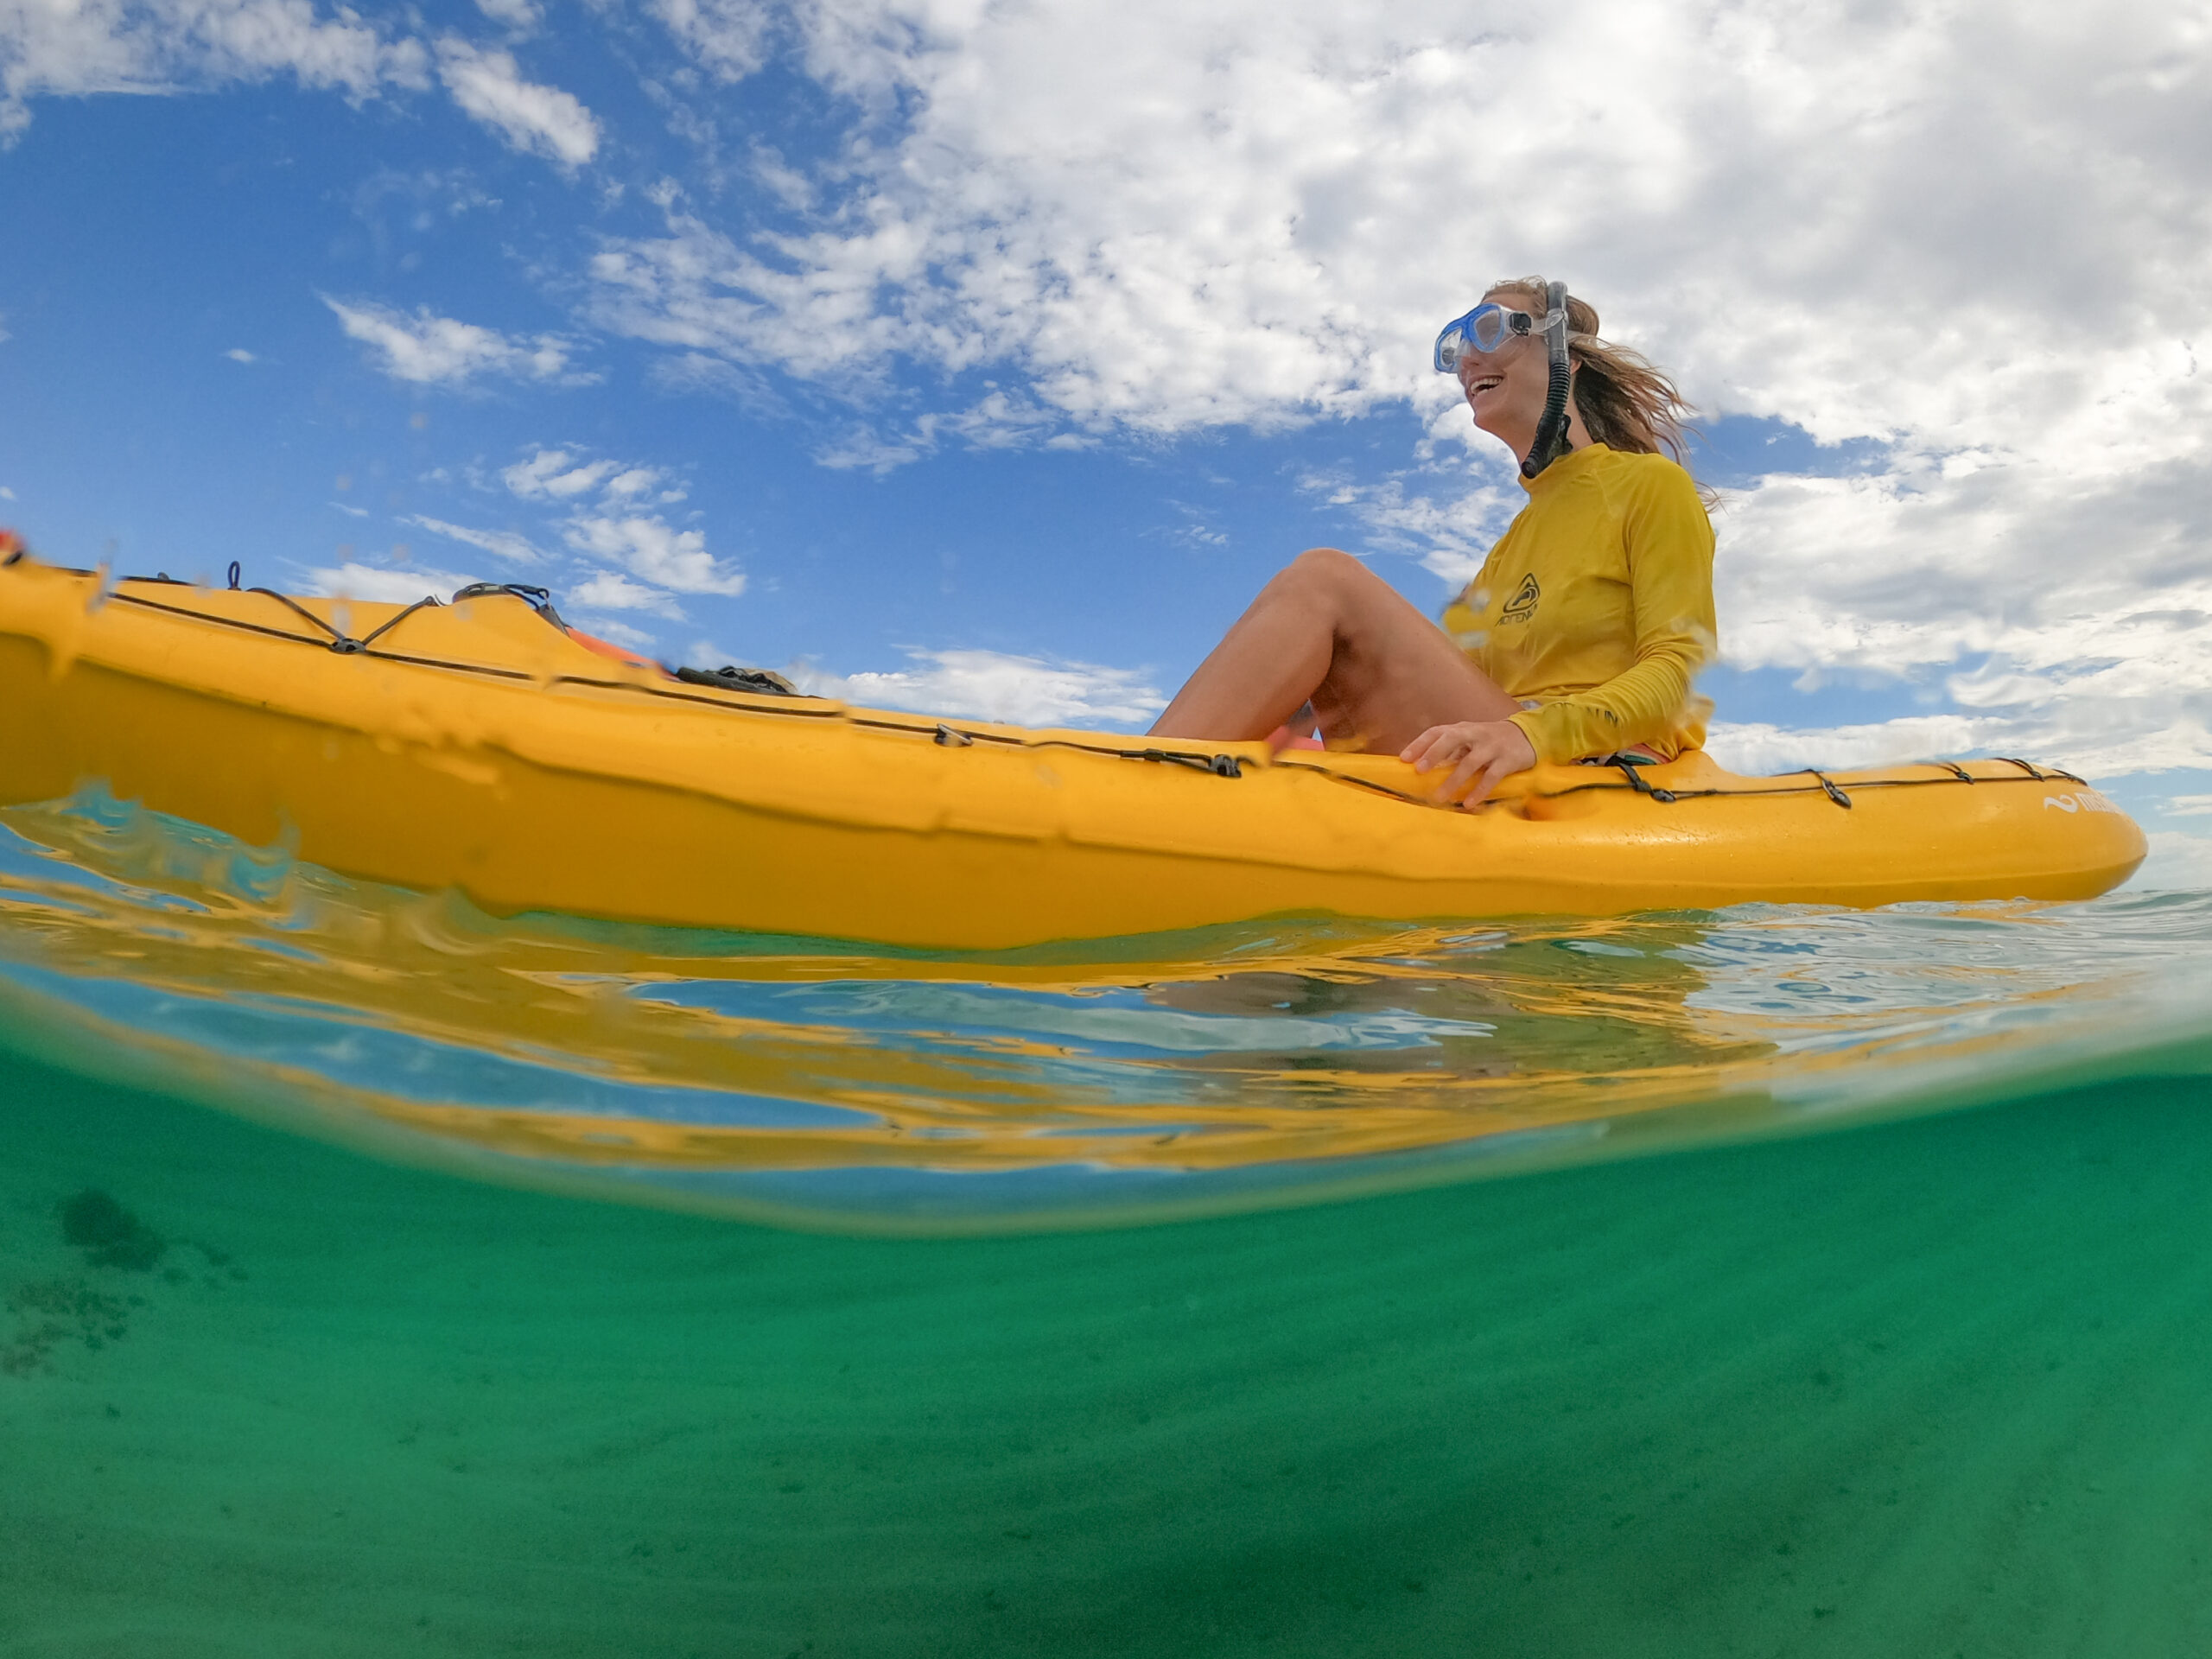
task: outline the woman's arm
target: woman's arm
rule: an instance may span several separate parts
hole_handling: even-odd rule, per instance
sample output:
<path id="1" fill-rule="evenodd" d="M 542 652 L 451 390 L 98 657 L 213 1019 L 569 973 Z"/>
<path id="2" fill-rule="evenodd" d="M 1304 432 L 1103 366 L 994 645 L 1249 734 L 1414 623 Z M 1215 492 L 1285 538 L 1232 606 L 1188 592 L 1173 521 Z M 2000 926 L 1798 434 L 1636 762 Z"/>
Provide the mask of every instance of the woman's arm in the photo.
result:
<path id="1" fill-rule="evenodd" d="M 1586 691 L 1510 716 L 1542 760 L 1569 761 L 1646 742 L 1674 747 L 1702 741 L 1701 721 L 1690 706 L 1694 677 L 1716 652 L 1716 635 L 1712 582 L 1714 534 L 1689 474 L 1670 463 L 1648 467 L 1627 505 L 1622 524 L 1630 582 L 1635 661 L 1619 675 Z"/>

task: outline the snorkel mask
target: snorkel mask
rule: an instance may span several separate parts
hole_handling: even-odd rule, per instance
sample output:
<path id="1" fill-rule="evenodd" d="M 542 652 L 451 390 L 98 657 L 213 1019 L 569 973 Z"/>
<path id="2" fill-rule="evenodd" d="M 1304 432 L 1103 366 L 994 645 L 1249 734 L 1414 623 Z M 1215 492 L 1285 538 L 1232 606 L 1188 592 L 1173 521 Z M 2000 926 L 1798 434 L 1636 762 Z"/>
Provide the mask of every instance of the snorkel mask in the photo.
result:
<path id="1" fill-rule="evenodd" d="M 1531 451 L 1521 467 L 1524 476 L 1533 478 L 1569 449 L 1567 429 L 1571 368 L 1567 351 L 1567 284 L 1551 282 L 1547 288 L 1547 314 L 1541 319 L 1487 302 L 1445 326 L 1434 344 L 1433 363 L 1437 372 L 1456 374 L 1461 359 L 1470 351 L 1486 354 L 1496 351 L 1511 339 L 1527 337 L 1541 327 L 1547 343 L 1549 379 L 1546 405 Z"/>

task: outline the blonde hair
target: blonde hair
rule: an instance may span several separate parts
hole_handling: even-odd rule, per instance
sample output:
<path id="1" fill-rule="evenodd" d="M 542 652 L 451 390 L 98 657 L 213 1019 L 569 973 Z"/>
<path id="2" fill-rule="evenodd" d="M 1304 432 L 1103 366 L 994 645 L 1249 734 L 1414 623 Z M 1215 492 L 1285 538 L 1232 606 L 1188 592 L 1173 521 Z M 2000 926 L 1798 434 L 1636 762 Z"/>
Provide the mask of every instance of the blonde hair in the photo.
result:
<path id="1" fill-rule="evenodd" d="M 1586 301 L 1571 296 L 1567 299 L 1568 351 L 1574 369 L 1572 400 L 1592 440 L 1615 450 L 1662 454 L 1687 467 L 1688 435 L 1694 430 L 1681 417 L 1694 413 L 1669 376 L 1634 350 L 1598 339 L 1599 314 Z M 1524 302 L 1540 320 L 1547 307 L 1548 283 L 1540 276 L 1491 283 L 1484 296 L 1510 296 Z"/>

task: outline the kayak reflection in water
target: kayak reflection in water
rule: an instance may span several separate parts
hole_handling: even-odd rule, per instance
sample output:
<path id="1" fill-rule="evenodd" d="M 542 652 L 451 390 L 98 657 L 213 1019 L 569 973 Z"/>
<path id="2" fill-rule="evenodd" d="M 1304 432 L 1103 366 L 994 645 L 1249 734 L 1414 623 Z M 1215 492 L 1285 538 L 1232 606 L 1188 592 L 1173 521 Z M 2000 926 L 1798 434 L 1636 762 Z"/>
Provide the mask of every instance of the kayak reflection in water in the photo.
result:
<path id="1" fill-rule="evenodd" d="M 1438 627 L 1357 557 L 1331 548 L 1307 550 L 1271 580 L 1159 718 L 1153 734 L 1178 739 L 1300 741 L 1315 721 L 1331 747 L 1396 753 L 1421 771 L 1448 771 L 1435 797 L 1478 804 L 1503 778 L 1536 764 L 1626 754 L 1661 761 L 1703 744 L 1705 705 L 1692 696 L 1693 677 L 1714 651 L 1713 536 L 1702 494 L 1682 466 L 1685 404 L 1670 378 L 1634 352 L 1599 339 L 1597 311 L 1560 285 L 1534 277 L 1494 283 L 1477 308 L 1446 326 L 1436 342 L 1433 367 L 1457 376 L 1478 426 L 1514 451 L 1529 500 Z"/>

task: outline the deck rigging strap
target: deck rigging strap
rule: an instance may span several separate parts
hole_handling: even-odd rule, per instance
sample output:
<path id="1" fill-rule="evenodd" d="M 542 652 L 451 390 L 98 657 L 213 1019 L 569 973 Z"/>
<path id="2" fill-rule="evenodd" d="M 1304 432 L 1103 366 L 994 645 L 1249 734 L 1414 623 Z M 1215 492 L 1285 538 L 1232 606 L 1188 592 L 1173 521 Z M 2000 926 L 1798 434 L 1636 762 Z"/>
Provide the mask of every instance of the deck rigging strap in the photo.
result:
<path id="1" fill-rule="evenodd" d="M 371 649 L 374 642 L 419 610 L 441 605 L 433 594 L 416 601 L 357 641 L 286 595 L 265 588 L 239 589 L 238 563 L 230 567 L 231 589 L 274 597 L 328 638 L 318 639 L 117 590 L 113 601 L 263 636 L 399 663 L 504 680 L 578 685 L 728 709 L 732 705 L 694 690 L 577 675 L 557 675 L 543 681 L 521 670 Z M 842 717 L 860 727 L 925 735 L 943 747 L 965 747 L 981 744 L 1033 749 L 1054 748 L 1177 766 L 1233 779 L 1245 776 L 1240 758 L 1223 753 L 1080 743 L 1064 738 L 1028 739 L 957 729 L 944 723 L 912 724 L 806 706 L 823 700 L 731 683 L 727 671 L 678 670 L 677 678 L 683 684 L 765 698 L 789 697 L 796 706 L 782 709 L 747 705 L 745 711 L 811 717 Z M 1815 768 L 1805 768 L 1815 784 L 1768 789 L 1670 790 L 1653 786 L 1637 773 L 1636 760 L 1617 754 L 1610 760 L 1627 782 L 1594 781 L 1544 792 L 1546 798 L 1626 787 L 1663 805 L 1692 799 L 1800 794 L 1816 787 L 1840 806 L 1850 808 L 1853 802 L 1836 783 Z M 1269 764 L 1304 771 L 1407 803 L 1434 808 L 1441 804 L 1427 796 L 1283 754 Z M 520 599 L 565 636 L 568 632 L 545 588 L 519 584 L 478 583 L 459 590 L 454 600 L 498 595 Z M 1919 762 L 1948 772 L 1945 778 L 1860 779 L 1853 785 L 1856 790 L 1923 787 L 2006 780 L 1978 779 L 1955 761 Z M 1997 757 L 2024 775 L 2016 781 L 2084 780 L 2063 768 L 2038 768 L 2022 759 Z M 151 582 L 153 578 L 127 577 L 123 582 Z M 759 671 L 737 671 L 741 680 Z"/>
<path id="2" fill-rule="evenodd" d="M 1821 788 L 1834 804 L 1847 810 L 1853 807 L 1853 801 L 1834 782 L 1816 768 L 1808 767 L 1802 769 L 1814 777 Z"/>
<path id="3" fill-rule="evenodd" d="M 441 604 L 432 594 L 413 602 L 362 639 L 355 639 L 284 594 L 260 587 L 240 590 L 274 598 L 327 636 L 321 639 L 118 591 L 115 597 L 124 603 L 211 624 L 302 644 L 320 645 L 342 655 L 370 655 L 377 659 L 514 681 L 530 681 L 536 677 L 519 670 L 370 649 L 373 643 L 419 609 Z M 1243 778 L 1243 764 L 1235 755 L 1147 747 L 1135 748 L 1077 743 L 1062 738 L 1029 741 L 988 733 L 958 732 L 941 724 L 922 728 L 946 747 L 968 747 L 978 741 L 1031 749 L 1052 747 L 1169 765 L 1233 780 Z M 543 683 L 630 692 L 721 708 L 729 707 L 720 699 L 664 687 L 577 675 L 556 675 Z M 497 595 L 520 598 L 566 637 L 568 632 L 545 589 L 524 585 L 482 583 L 458 590 L 454 601 Z M 795 702 L 813 702 L 792 689 L 780 691 L 731 683 L 728 671 L 678 671 L 678 682 L 757 696 L 791 696 Z M 852 724 L 876 729 L 912 732 L 918 728 L 906 722 L 847 715 Z M 794 709 L 779 713 L 810 714 L 815 710 Z M 741 678 L 759 671 L 738 671 Z M 130 576 L 127 582 L 152 580 Z M 936 734 L 951 732 L 951 741 Z"/>
<path id="4" fill-rule="evenodd" d="M 1242 779 L 1242 765 L 1236 758 L 1224 753 L 1217 753 L 1210 756 L 1193 753 L 1147 748 L 1142 750 L 1116 750 L 1109 752 L 1123 758 L 1135 758 L 1152 762 L 1176 765 L 1230 779 Z"/>
<path id="5" fill-rule="evenodd" d="M 420 609 L 440 607 L 442 602 L 433 595 L 426 595 L 410 604 L 365 637 L 356 639 L 295 601 L 290 596 L 264 587 L 257 587 L 245 591 L 273 597 L 330 636 L 326 647 L 336 654 L 349 655 L 363 653 L 379 638 L 387 633 Z"/>
<path id="6" fill-rule="evenodd" d="M 565 635 L 569 630 L 553 604 L 550 590 L 543 587 L 516 583 L 477 582 L 460 588 L 454 594 L 452 603 L 458 604 L 468 599 L 492 596 L 506 596 L 519 599 L 529 604 L 540 617 Z M 401 617 L 391 619 L 395 624 Z M 429 602 L 437 603 L 433 597 Z"/>
<path id="7" fill-rule="evenodd" d="M 1673 804 L 1680 798 L 1676 792 L 1669 789 L 1656 787 L 1642 777 L 1638 769 L 1640 766 L 1650 763 L 1625 753 L 1618 753 L 1611 758 L 1611 763 L 1620 770 L 1634 790 L 1662 804 Z"/>

